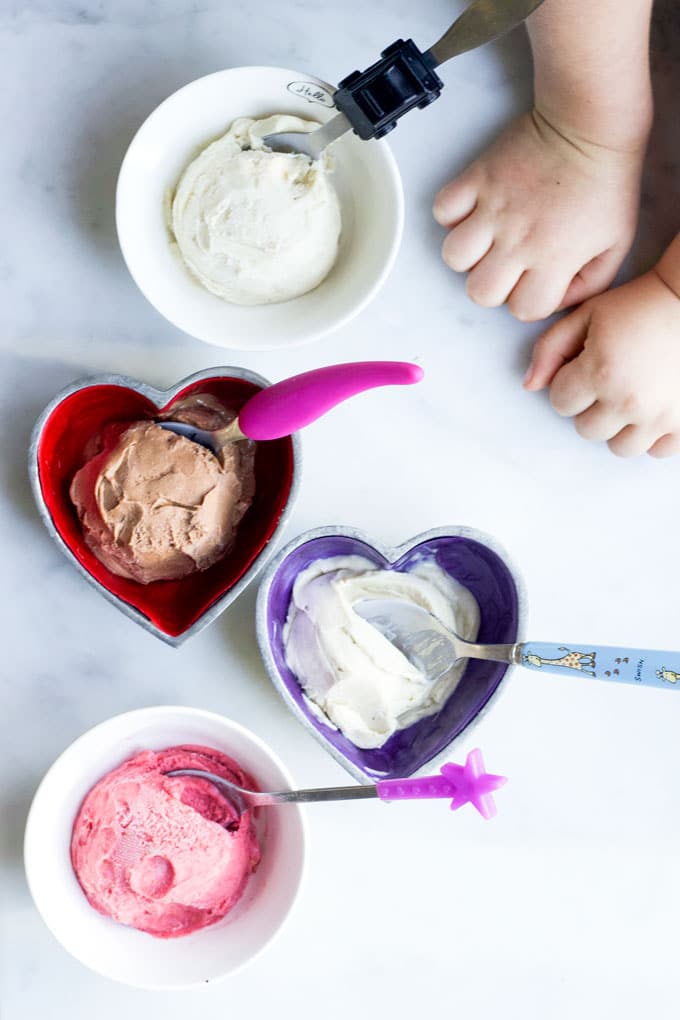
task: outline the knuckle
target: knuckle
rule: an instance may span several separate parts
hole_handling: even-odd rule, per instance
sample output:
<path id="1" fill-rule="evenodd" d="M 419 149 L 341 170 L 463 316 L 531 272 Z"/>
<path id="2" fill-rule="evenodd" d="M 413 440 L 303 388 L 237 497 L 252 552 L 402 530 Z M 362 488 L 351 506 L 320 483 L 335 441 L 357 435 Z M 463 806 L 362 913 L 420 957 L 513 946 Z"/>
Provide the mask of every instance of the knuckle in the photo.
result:
<path id="1" fill-rule="evenodd" d="M 591 364 L 591 370 L 592 378 L 598 392 L 606 393 L 617 389 L 619 372 L 616 361 L 608 351 L 593 350 L 590 344 Z"/>
<path id="2" fill-rule="evenodd" d="M 631 420 L 638 420 L 642 411 L 642 404 L 639 396 L 634 392 L 629 391 L 620 398 L 620 406 L 623 413 Z"/>

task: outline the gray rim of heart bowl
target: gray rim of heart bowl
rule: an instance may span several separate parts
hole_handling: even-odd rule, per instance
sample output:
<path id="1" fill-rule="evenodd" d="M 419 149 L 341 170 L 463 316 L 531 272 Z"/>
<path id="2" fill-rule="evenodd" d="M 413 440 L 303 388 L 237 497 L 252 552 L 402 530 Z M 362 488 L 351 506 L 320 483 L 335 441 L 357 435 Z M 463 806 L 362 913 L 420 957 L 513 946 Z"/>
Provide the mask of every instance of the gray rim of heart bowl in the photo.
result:
<path id="1" fill-rule="evenodd" d="M 276 541 L 286 526 L 299 491 L 301 463 L 301 446 L 298 434 L 291 435 L 293 447 L 293 472 L 288 500 L 271 537 L 243 576 L 229 589 L 207 608 L 199 618 L 180 635 L 172 636 L 161 631 L 141 612 L 105 587 L 81 564 L 58 532 L 44 498 L 39 476 L 38 452 L 45 424 L 59 404 L 73 394 L 89 386 L 108 385 L 133 389 L 161 408 L 169 403 L 185 388 L 203 380 L 224 377 L 236 378 L 264 387 L 270 386 L 269 380 L 255 372 L 236 366 L 218 366 L 189 375 L 170 388 L 162 390 L 128 376 L 113 374 L 101 374 L 78 379 L 59 392 L 41 413 L 32 431 L 28 457 L 29 476 L 36 504 L 41 518 L 54 542 L 86 581 L 128 618 L 168 645 L 178 647 L 218 618 L 254 579 L 273 554 Z"/>
<path id="2" fill-rule="evenodd" d="M 452 748 L 464 737 L 468 738 L 498 698 L 514 666 L 471 660 L 456 690 L 438 713 L 394 734 L 381 749 L 361 750 L 330 725 L 325 725 L 310 708 L 295 677 L 285 664 L 282 635 L 293 583 L 298 574 L 315 559 L 343 554 L 358 554 L 373 560 L 377 566 L 402 569 L 426 553 L 474 593 L 481 608 L 480 641 L 494 643 L 524 641 L 527 612 L 527 599 L 523 579 L 503 548 L 490 536 L 471 527 L 454 526 L 429 529 L 397 547 L 384 546 L 360 530 L 342 526 L 328 526 L 307 531 L 289 543 L 269 563 L 259 585 L 256 614 L 257 637 L 266 671 L 285 703 L 302 724 L 355 779 L 364 784 L 383 779 L 432 772 L 450 758 Z"/>

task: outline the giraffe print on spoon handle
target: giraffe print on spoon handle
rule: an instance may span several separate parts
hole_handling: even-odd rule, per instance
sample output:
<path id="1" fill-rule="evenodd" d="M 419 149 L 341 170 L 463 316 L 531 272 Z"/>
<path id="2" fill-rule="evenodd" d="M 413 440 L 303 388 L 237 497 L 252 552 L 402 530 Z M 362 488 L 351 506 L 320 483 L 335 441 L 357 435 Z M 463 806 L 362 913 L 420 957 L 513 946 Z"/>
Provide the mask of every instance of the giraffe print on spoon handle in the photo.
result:
<path id="1" fill-rule="evenodd" d="M 574 645 L 568 646 L 534 642 L 526 642 L 515 647 L 515 662 L 527 668 L 559 673 L 573 670 L 598 679 L 650 687 L 668 687 L 680 689 L 680 652 L 671 652 L 589 645 Z"/>

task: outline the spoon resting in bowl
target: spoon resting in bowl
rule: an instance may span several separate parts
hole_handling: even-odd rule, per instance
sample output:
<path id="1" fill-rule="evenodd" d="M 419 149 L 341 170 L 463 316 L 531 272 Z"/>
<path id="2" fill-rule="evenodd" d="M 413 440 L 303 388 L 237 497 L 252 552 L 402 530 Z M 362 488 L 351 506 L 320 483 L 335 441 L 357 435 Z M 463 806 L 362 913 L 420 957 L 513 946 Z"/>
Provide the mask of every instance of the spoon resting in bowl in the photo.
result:
<path id="1" fill-rule="evenodd" d="M 506 34 L 523 22 L 541 4 L 543 0 L 473 0 L 437 42 L 423 53 L 412 40 L 398 40 L 382 51 L 381 59 L 362 72 L 355 71 L 342 80 L 332 97 L 338 113 L 323 126 L 311 132 L 277 132 L 265 136 L 263 141 L 272 151 L 301 153 L 313 160 L 319 159 L 325 148 L 348 131 L 353 131 L 363 140 L 383 137 L 396 126 L 398 119 L 414 108 L 424 108 L 440 96 L 444 83 L 435 72 L 435 68 L 452 58 L 488 43 Z"/>
<path id="2" fill-rule="evenodd" d="M 414 604 L 394 599 L 368 599 L 358 600 L 353 607 L 355 612 L 378 630 L 397 648 L 433 683 L 461 659 L 468 658 L 507 663 L 553 673 L 577 672 L 593 678 L 650 687 L 680 688 L 680 652 L 657 651 L 583 644 L 561 645 L 533 642 L 509 644 L 477 644 L 462 639 L 424 609 Z"/>
<path id="3" fill-rule="evenodd" d="M 417 365 L 405 362 L 376 361 L 333 365 L 303 373 L 278 382 L 259 391 L 245 403 L 234 420 L 223 428 L 212 430 L 202 429 L 190 424 L 169 419 L 156 419 L 158 425 L 205 447 L 216 455 L 225 444 L 245 439 L 260 440 L 272 440 L 287 436 L 316 420 L 341 402 L 363 391 L 389 385 L 404 385 L 419 382 L 423 377 L 423 370 Z"/>
<path id="4" fill-rule="evenodd" d="M 382 780 L 374 785 L 365 785 L 271 792 L 249 790 L 212 773 L 196 769 L 178 769 L 167 772 L 168 777 L 191 776 L 209 781 L 234 805 L 240 817 L 248 808 L 281 804 L 377 798 L 384 801 L 445 798 L 451 798 L 451 809 L 456 810 L 470 802 L 486 820 L 495 816 L 496 808 L 492 793 L 508 781 L 505 777 L 486 773 L 481 751 L 476 749 L 468 754 L 464 765 L 449 763 L 442 765 L 439 775 L 424 777 Z"/>

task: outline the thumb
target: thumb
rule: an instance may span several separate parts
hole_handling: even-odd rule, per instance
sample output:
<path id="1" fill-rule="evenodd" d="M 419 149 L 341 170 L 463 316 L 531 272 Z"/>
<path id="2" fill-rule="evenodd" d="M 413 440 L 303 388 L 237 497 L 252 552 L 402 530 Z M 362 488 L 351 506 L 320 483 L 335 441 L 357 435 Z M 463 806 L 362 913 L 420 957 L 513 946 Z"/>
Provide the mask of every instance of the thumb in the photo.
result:
<path id="1" fill-rule="evenodd" d="M 626 249 L 615 248 L 596 256 L 575 274 L 564 296 L 560 305 L 561 310 L 579 305 L 594 296 L 606 290 L 613 282 L 626 254 Z"/>
<path id="2" fill-rule="evenodd" d="M 530 365 L 524 378 L 523 385 L 528 391 L 538 391 L 549 385 L 559 370 L 582 351 L 590 323 L 591 313 L 587 306 L 582 306 L 575 311 L 561 319 L 540 336 L 534 346 Z"/>

